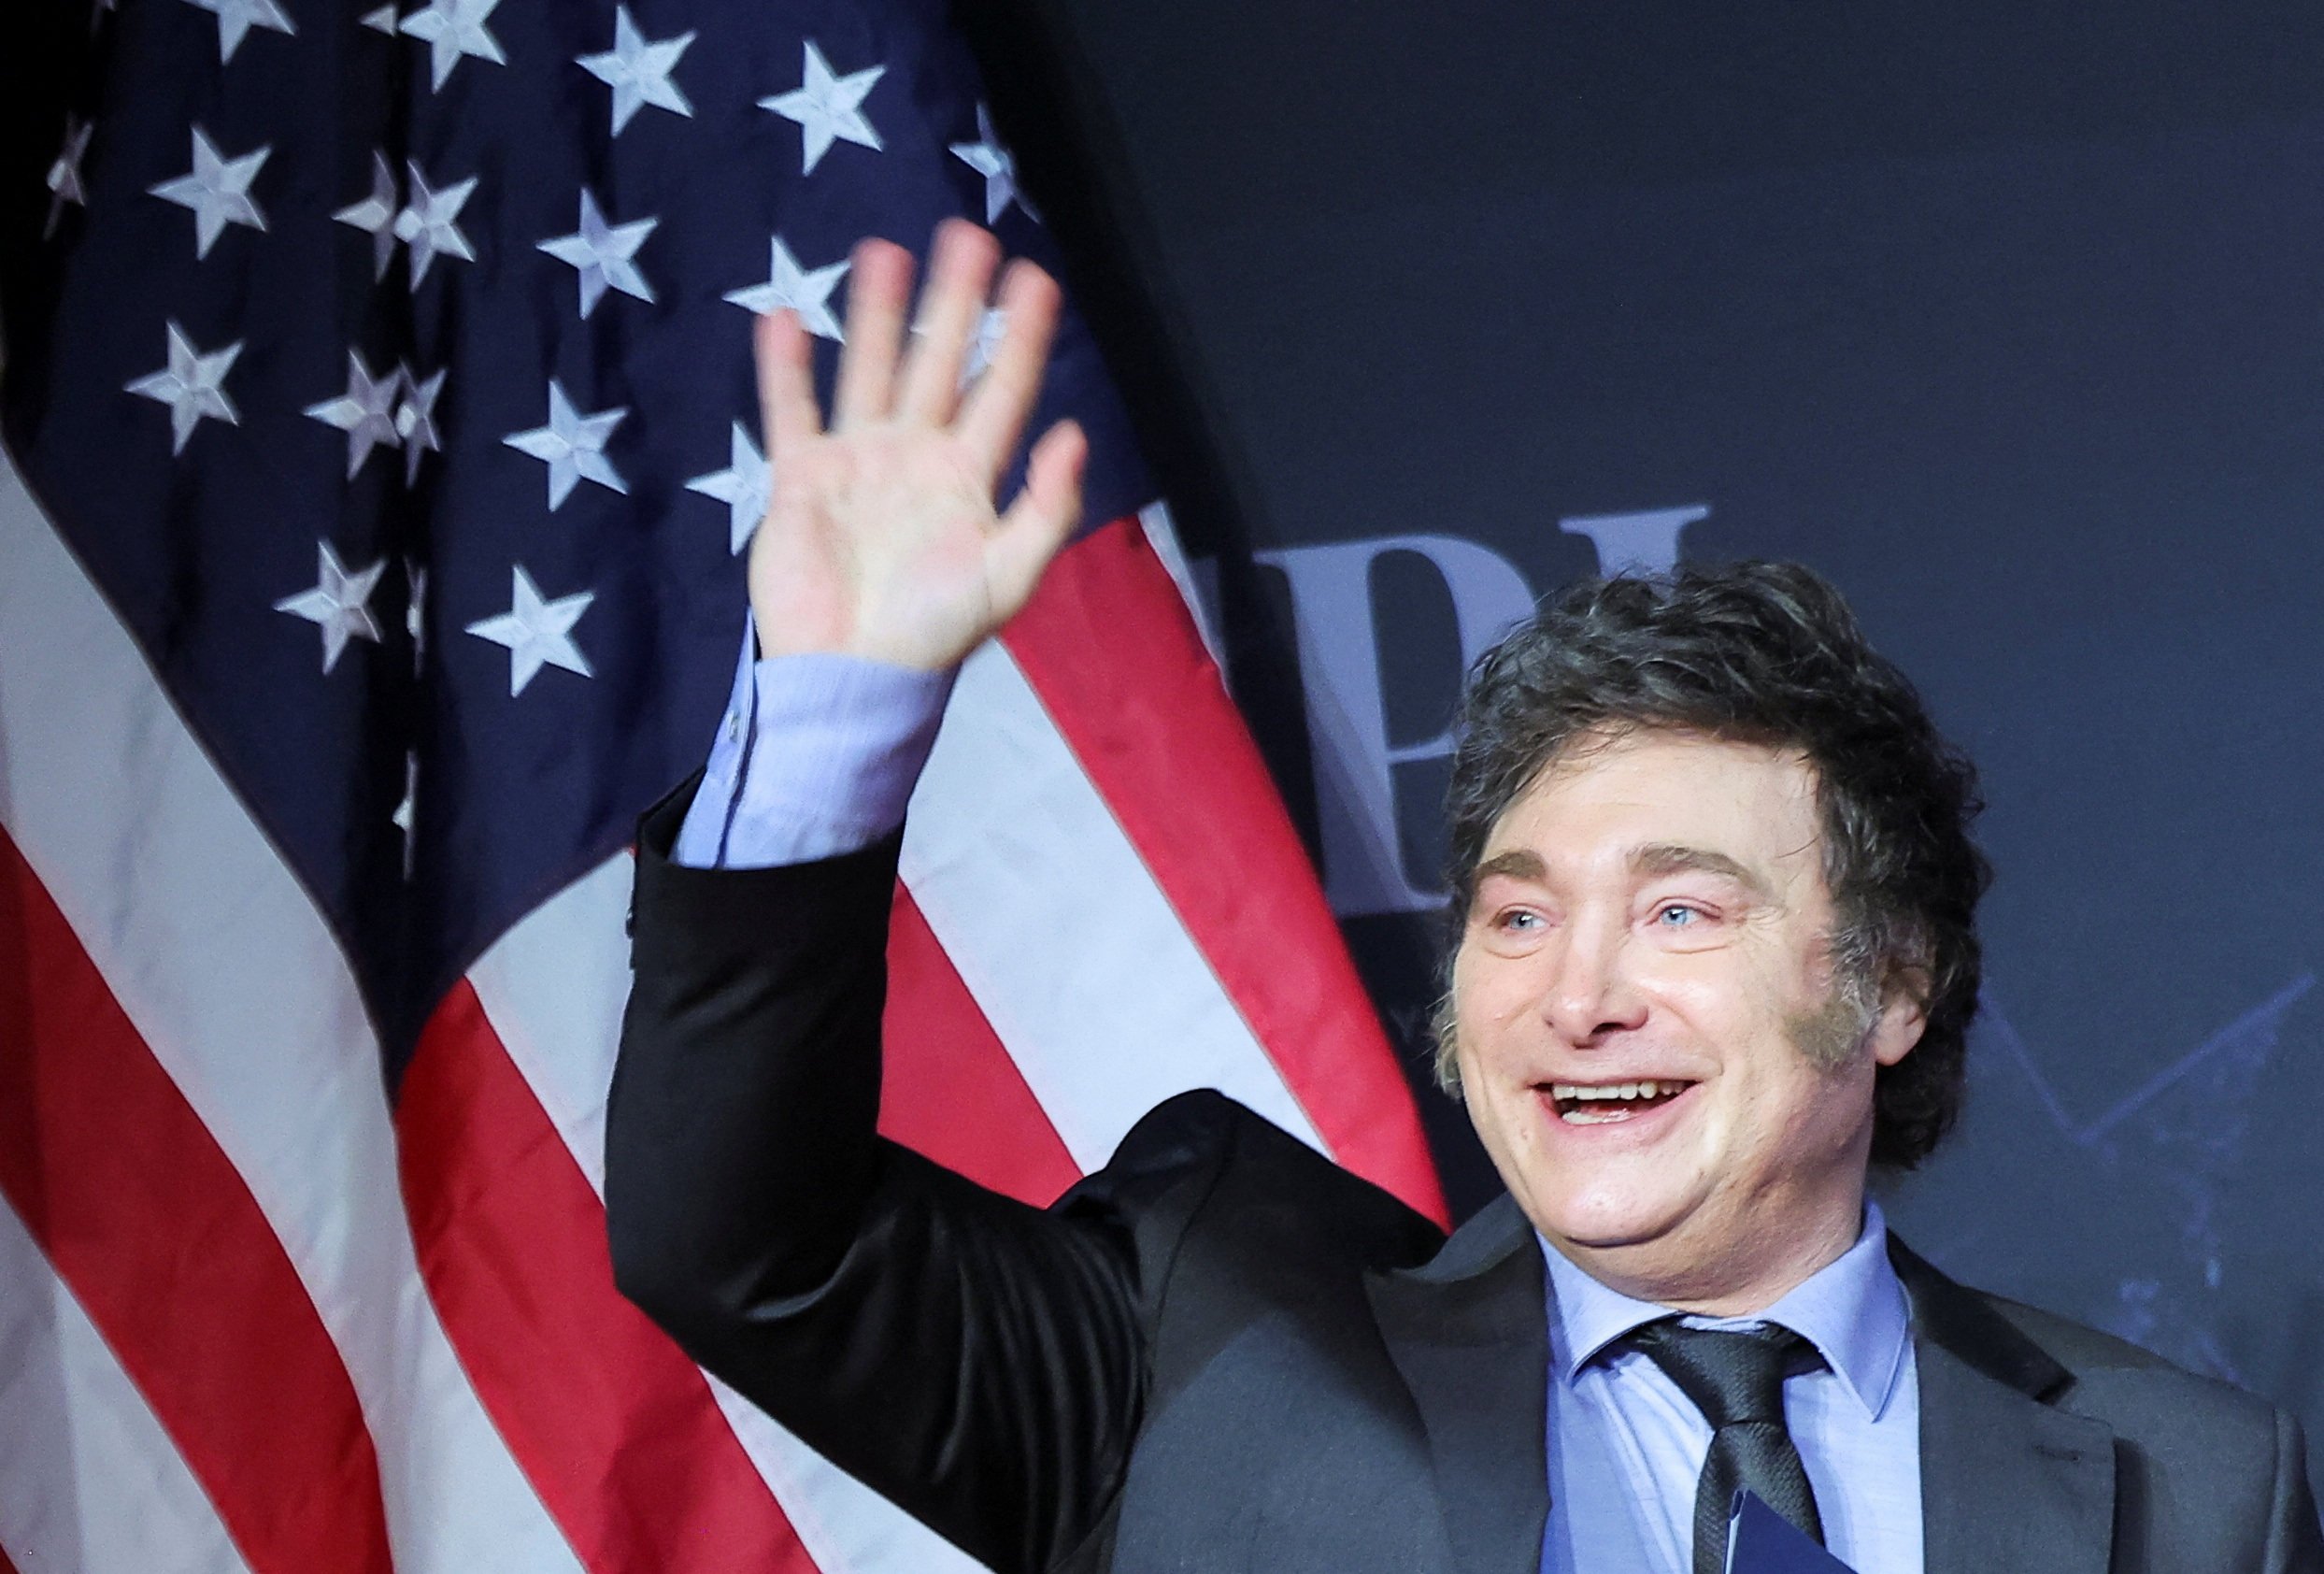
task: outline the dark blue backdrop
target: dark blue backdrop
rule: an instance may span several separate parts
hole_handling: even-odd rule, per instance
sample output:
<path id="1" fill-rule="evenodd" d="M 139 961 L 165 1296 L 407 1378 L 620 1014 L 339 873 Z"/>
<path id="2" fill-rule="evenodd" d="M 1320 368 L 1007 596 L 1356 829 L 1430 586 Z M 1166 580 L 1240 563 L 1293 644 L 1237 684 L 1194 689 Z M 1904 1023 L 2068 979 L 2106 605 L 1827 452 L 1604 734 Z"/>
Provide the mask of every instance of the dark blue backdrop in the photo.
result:
<path id="1" fill-rule="evenodd" d="M 1802 7 L 1742 17 L 1704 5 L 1610 7 L 1460 3 L 1400 8 L 1188 0 L 1162 9 L 1035 4 L 1055 50 L 1052 98 L 1092 159 L 1049 172 L 1062 226 L 1089 225 L 1082 264 L 1151 375 L 1134 388 L 1193 550 L 1212 561 L 1237 687 L 1309 828 L 1365 766 L 1307 725 L 1300 692 L 1373 690 L 1385 722 L 1390 812 L 1408 880 L 1429 884 L 1440 842 L 1434 756 L 1461 666 L 1460 591 L 1428 556 L 1360 545 L 1415 534 L 1489 550 L 1536 593 L 1596 565 L 1590 542 L 1561 519 L 1696 506 L 1687 555 L 1800 557 L 1834 578 L 1986 772 L 1988 1013 L 1974 1043 L 1970 1112 L 1948 1150 L 1893 1194 L 1900 1228 L 1957 1275 L 2099 1324 L 2294 1405 L 2324 1434 L 2324 16 L 2314 5 Z M 1434 944 L 1429 917 L 1356 904 L 1342 915 L 1384 1011 L 1419 1063 Z M 1319 654 L 1296 548 L 1367 556 L 1376 659 Z M 1473 1207 L 1490 1184 L 1454 1109 L 1430 1109 L 1458 1204 Z"/>

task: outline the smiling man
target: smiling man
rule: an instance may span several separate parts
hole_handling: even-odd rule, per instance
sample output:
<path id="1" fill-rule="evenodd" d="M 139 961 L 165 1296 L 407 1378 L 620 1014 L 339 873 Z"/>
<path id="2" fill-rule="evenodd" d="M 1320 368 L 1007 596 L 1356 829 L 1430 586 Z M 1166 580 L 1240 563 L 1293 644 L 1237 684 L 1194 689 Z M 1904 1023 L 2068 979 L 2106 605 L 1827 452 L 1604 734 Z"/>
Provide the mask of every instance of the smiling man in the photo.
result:
<path id="1" fill-rule="evenodd" d="M 1672 1308 L 1727 1314 L 1761 1309 L 1841 1254 L 1859 1236 L 1878 1073 L 1900 1064 L 1923 1035 L 1925 968 L 1896 957 L 1888 979 L 1844 977 L 1831 955 L 1837 913 L 1827 888 L 1818 772 L 1797 744 L 1744 742 L 1685 730 L 1682 718 L 1648 715 L 1610 722 L 1558 746 L 1526 791 L 1494 819 L 1466 894 L 1467 923 L 1454 959 L 1448 1056 L 1483 1144 L 1524 1210 L 1560 1254 L 1601 1283 Z M 1804 589 L 1804 576 L 1737 571 L 1714 583 L 1739 602 Z M 1658 587 L 1591 587 L 1596 596 L 1625 590 L 1666 621 L 1678 598 L 1713 593 L 1698 577 L 1667 594 Z"/>
<path id="2" fill-rule="evenodd" d="M 1936 1461 L 1931 1497 L 1947 1517 L 1924 1534 L 1921 1383 L 1908 1297 L 1866 1184 L 1870 1163 L 1915 1164 L 1951 1121 L 1978 978 L 1973 915 L 1987 872 L 1966 832 L 1975 807 L 1973 771 L 1934 732 L 1903 677 L 1870 649 L 1831 587 L 1796 566 L 1745 565 L 1573 587 L 1485 658 L 1469 691 L 1451 797 L 1458 935 L 1439 1031 L 1441 1076 L 1461 1093 L 1517 1208 L 1544 1242 L 1552 1311 L 1547 1460 L 1552 1505 L 1543 1567 L 1718 1567 L 1727 1501 L 1747 1485 L 1859 1569 L 1946 1567 L 1966 1527 L 1947 1502 L 1975 1462 Z M 1927 1325 L 1949 1305 L 1974 1326 L 1981 1304 L 1908 1257 Z M 1981 1524 L 2023 1491 L 2003 1465 L 1979 1487 Z M 1989 1357 L 2020 1338 L 1989 1314 L 1961 1354 Z"/>
<path id="3" fill-rule="evenodd" d="M 1034 445 L 1023 496 L 998 513 L 991 495 L 1031 408 L 1057 307 L 1053 284 L 1020 264 L 1001 283 L 1005 339 L 966 394 L 960 375 L 998 262 L 991 237 L 956 224 L 941 232 L 908 350 L 909 259 L 877 241 L 854 255 L 844 359 L 827 430 L 795 320 L 761 323 L 762 396 L 778 488 L 749 565 L 757 645 L 737 682 L 754 725 L 726 730 L 704 776 L 640 828 L 634 989 L 607 1120 L 606 1205 L 620 1282 L 698 1359 L 826 1454 L 993 1568 L 1342 1574 L 1714 1574 L 1732 1495 L 1746 1486 L 1864 1574 L 2324 1569 L 2298 1427 L 2270 1406 L 2090 1330 L 1959 1287 L 1893 1241 L 1866 1189 L 1870 1166 L 1916 1164 L 1951 1123 L 1978 978 L 1974 777 L 1828 585 L 1800 567 L 1752 565 L 1572 586 L 1479 663 L 1465 700 L 1450 798 L 1456 931 L 1439 1030 L 1441 1061 L 1509 1192 L 1445 1241 L 1419 1217 L 1217 1093 L 1181 1095 L 1141 1121 L 1109 1164 L 1045 1212 L 993 1195 L 877 1137 L 884 950 L 904 808 L 958 662 L 1020 606 L 1076 514 L 1080 435 L 1061 426 Z"/>

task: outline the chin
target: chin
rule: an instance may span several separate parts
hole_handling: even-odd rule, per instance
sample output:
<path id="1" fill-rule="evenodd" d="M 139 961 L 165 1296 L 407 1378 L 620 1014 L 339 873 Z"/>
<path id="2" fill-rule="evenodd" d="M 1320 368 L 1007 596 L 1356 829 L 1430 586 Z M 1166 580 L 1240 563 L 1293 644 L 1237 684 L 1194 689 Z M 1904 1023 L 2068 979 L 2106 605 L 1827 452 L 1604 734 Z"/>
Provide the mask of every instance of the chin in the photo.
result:
<path id="1" fill-rule="evenodd" d="M 1636 1196 L 1567 1196 L 1554 1203 L 1533 1193 L 1526 1199 L 1533 1205 L 1527 1209 L 1536 1226 L 1552 1240 L 1579 1250 L 1598 1252 L 1647 1246 L 1666 1238 L 1685 1214 L 1679 1207 L 1655 1204 Z"/>

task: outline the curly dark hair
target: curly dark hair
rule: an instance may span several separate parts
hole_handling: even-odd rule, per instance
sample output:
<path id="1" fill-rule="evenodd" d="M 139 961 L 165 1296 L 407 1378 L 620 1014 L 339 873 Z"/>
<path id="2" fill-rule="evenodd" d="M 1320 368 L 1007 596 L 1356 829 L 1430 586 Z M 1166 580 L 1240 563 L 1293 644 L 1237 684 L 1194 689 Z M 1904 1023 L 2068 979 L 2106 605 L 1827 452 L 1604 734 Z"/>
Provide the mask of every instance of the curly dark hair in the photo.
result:
<path id="1" fill-rule="evenodd" d="M 1448 793 L 1454 943 L 1475 893 L 1475 873 L 1495 822 L 1571 743 L 1639 728 L 1665 728 L 1800 751 L 1815 772 L 1827 882 L 1837 910 L 1832 948 L 1836 986 L 1869 1009 L 1899 980 L 1920 995 L 1927 1024 L 1915 1052 L 1876 1074 L 1873 1163 L 1907 1169 L 1930 1153 L 1955 1120 L 1963 1094 L 1966 1036 L 1976 1009 L 1982 960 L 1974 910 L 1991 876 L 1968 827 L 1982 807 L 1973 763 L 1936 731 L 1908 679 L 1870 646 L 1836 588 L 1799 564 L 1746 563 L 1721 566 L 1685 565 L 1667 575 L 1589 580 L 1565 588 L 1476 662 L 1464 697 Z M 1438 1076 L 1456 1093 L 1448 1009 L 1439 1008 Z"/>

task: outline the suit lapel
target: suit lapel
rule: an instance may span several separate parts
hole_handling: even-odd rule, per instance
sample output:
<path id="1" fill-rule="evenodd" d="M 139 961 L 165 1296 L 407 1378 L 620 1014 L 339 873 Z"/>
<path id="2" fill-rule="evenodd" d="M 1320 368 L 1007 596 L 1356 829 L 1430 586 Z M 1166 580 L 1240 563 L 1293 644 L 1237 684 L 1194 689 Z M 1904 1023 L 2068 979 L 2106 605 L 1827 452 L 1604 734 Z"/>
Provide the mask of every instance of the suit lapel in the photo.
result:
<path id="1" fill-rule="evenodd" d="M 2110 1563 L 2115 1497 L 2115 1436 L 2103 1423 L 2056 1408 L 2072 1374 L 1984 1302 L 1890 1238 L 1890 1254 L 1911 1303 L 1919 1394 L 1925 1574 L 2105 1574 Z M 1462 1227 L 1431 1263 L 1415 1270 L 1369 1277 L 1365 1285 L 1389 1352 L 1421 1415 L 1450 1541 L 1461 1574 L 1533 1574 L 1538 1567 L 1548 1501 L 1545 1438 L 1548 1350 L 1545 1275 L 1530 1227 L 1505 1195 Z"/>
<path id="2" fill-rule="evenodd" d="M 1505 1195 L 1462 1227 L 1431 1263 L 1416 1270 L 1369 1277 L 1366 1285 L 1387 1347 L 1421 1415 L 1449 1538 L 1462 1574 L 1533 1574 L 1539 1567 L 1547 1504 L 1545 1437 L 1547 1369 L 1547 1333 L 1543 1266 L 1529 1226 Z"/>
<path id="3" fill-rule="evenodd" d="M 1890 1256 L 1911 1301 L 1919 1392 L 1925 1574 L 1993 1574 L 2016 1570 L 2045 1574 L 2104 1574 L 2110 1562 L 2115 1497 L 2115 1436 L 2103 1423 L 2058 1409 L 2053 1402 L 2072 1384 L 2071 1374 L 1993 1309 L 1890 1238 Z"/>

